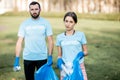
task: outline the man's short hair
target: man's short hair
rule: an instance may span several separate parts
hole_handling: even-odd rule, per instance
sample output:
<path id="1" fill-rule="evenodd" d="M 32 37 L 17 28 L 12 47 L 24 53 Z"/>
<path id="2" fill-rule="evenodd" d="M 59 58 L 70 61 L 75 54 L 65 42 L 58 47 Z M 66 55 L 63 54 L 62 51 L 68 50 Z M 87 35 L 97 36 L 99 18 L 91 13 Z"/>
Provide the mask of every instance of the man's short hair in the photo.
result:
<path id="1" fill-rule="evenodd" d="M 29 9 L 30 7 L 30 5 L 34 5 L 38 4 L 40 10 L 41 7 L 39 3 L 35 1 L 32 1 L 29 5 Z"/>

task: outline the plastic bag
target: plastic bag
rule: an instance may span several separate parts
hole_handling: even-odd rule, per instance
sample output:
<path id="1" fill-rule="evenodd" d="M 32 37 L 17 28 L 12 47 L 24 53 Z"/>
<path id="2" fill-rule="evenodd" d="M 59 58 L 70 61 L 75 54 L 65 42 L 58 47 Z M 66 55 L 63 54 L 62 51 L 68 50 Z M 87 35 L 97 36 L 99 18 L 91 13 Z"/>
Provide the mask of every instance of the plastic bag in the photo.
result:
<path id="1" fill-rule="evenodd" d="M 76 62 L 76 64 L 74 64 L 73 69 L 73 73 L 70 75 L 66 75 L 66 77 L 62 80 L 84 80 L 83 77 L 83 76 L 80 66 L 79 68 L 79 63 Z"/>
<path id="2" fill-rule="evenodd" d="M 73 73 L 69 75 L 66 75 L 66 78 L 65 76 L 63 80 L 84 80 L 83 77 L 82 71 L 79 65 L 79 58 L 80 60 L 83 56 L 83 52 L 79 52 L 75 59 L 74 58 L 73 65 Z M 82 54 L 82 55 L 81 56 L 81 54 Z"/>
<path id="3" fill-rule="evenodd" d="M 44 65 L 39 69 L 35 72 L 35 80 L 58 80 L 58 78 L 52 67 L 47 65 L 46 63 L 45 65 Z"/>

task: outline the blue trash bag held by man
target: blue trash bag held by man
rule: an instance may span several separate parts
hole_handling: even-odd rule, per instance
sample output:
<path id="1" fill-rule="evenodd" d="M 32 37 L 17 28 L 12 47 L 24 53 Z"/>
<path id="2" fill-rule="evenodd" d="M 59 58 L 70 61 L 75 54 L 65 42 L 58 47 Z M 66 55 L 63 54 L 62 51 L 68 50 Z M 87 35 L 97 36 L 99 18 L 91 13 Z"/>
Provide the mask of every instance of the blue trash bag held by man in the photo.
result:
<path id="1" fill-rule="evenodd" d="M 59 80 L 57 76 L 52 67 L 53 66 L 50 66 L 46 64 L 44 65 L 39 69 L 35 72 L 35 80 Z"/>
<path id="2" fill-rule="evenodd" d="M 62 80 L 84 80 L 83 77 L 82 71 L 79 65 L 79 61 L 84 55 L 84 53 L 83 52 L 79 52 L 75 59 L 74 58 L 73 65 L 73 73 L 69 75 L 68 75 Z"/>

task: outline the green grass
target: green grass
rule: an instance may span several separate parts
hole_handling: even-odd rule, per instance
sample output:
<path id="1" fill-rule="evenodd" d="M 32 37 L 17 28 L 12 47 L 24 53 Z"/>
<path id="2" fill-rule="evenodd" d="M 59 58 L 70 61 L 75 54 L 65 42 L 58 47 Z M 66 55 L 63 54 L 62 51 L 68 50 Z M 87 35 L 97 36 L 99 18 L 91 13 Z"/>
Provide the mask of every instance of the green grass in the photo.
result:
<path id="1" fill-rule="evenodd" d="M 120 61 L 120 22 L 116 21 L 109 21 L 97 20 L 83 19 L 79 19 L 79 20 L 75 28 L 77 30 L 79 30 L 85 32 L 87 38 L 88 44 L 88 50 L 89 54 L 85 59 L 85 64 L 88 77 L 89 80 L 119 80 L 120 78 Z M 24 77 L 23 65 L 22 54 L 21 57 L 20 62 L 22 69 L 20 72 L 13 72 L 12 68 L 13 68 L 15 44 L 17 39 L 17 34 L 18 28 L 20 24 L 23 20 L 27 18 L 27 16 L 4 16 L 0 16 L 0 80 L 13 80 L 11 79 L 15 78 L 15 80 L 25 80 Z M 64 31 L 64 26 L 62 18 L 47 18 L 50 22 L 52 26 L 54 34 L 54 43 L 56 40 L 56 35 Z M 54 61 L 53 67 L 57 74 L 58 76 L 59 74 L 58 68 L 57 70 L 55 66 L 56 64 L 57 54 L 57 50 L 55 46 L 53 55 Z"/>

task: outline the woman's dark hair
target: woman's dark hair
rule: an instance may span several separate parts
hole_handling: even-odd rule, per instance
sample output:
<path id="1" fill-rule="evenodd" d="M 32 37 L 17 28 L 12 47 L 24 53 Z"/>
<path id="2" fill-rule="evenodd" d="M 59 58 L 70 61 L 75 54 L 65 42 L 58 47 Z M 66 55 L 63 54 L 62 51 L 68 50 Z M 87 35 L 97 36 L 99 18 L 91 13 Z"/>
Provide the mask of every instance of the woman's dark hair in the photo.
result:
<path id="1" fill-rule="evenodd" d="M 31 2 L 29 5 L 29 9 L 30 7 L 30 5 L 34 5 L 38 4 L 40 10 L 40 8 L 41 8 L 39 3 L 35 1 Z"/>
<path id="2" fill-rule="evenodd" d="M 64 17 L 63 21 L 65 21 L 65 18 L 68 16 L 72 17 L 75 23 L 77 23 L 77 15 L 73 12 L 67 12 Z"/>

